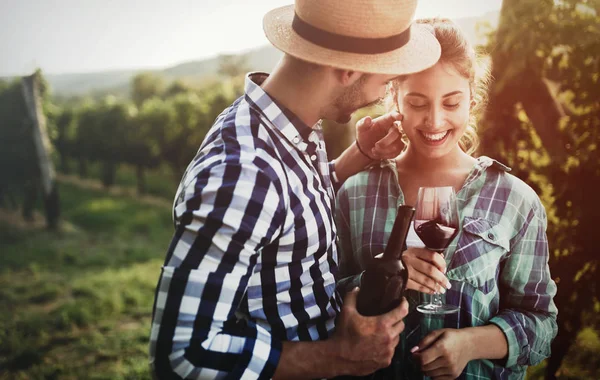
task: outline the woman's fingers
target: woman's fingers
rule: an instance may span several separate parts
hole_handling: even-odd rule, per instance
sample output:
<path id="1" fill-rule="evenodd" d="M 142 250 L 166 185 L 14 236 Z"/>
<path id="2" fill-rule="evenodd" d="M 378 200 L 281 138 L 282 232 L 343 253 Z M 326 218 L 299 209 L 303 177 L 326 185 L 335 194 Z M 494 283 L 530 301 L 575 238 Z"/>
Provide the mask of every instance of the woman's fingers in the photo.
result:
<path id="1" fill-rule="evenodd" d="M 419 272 L 413 271 L 409 271 L 409 280 L 406 286 L 410 289 L 429 294 L 434 294 L 440 290 L 440 286 L 432 279 L 426 276 Z"/>
<path id="2" fill-rule="evenodd" d="M 438 267 L 426 261 L 418 259 L 411 261 L 412 272 L 409 269 L 409 276 L 417 282 L 429 288 L 439 291 L 445 290 L 450 288 L 450 283 L 444 274 L 440 271 Z"/>
<path id="3" fill-rule="evenodd" d="M 430 294 L 430 295 L 436 293 L 430 288 L 425 286 L 420 283 L 416 282 L 415 280 L 409 279 L 407 283 L 407 289 L 409 289 L 417 291 L 421 293 Z"/>
<path id="4" fill-rule="evenodd" d="M 446 267 L 446 263 L 444 257 L 440 254 L 436 252 L 427 249 L 421 248 L 415 248 L 413 255 L 418 258 L 434 265 L 442 272 L 445 273 Z"/>

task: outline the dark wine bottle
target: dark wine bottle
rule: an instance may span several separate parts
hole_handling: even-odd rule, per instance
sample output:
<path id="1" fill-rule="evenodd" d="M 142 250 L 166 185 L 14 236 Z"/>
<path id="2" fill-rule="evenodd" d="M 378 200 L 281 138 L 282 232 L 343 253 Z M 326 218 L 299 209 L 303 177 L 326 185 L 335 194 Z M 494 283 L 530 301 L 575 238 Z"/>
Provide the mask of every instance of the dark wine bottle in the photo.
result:
<path id="1" fill-rule="evenodd" d="M 402 260 L 402 253 L 407 235 L 415 210 L 412 206 L 400 206 L 387 244 L 382 257 L 373 258 L 362 275 L 357 301 L 357 309 L 360 314 L 366 316 L 371 316 L 383 314 L 395 308 L 401 303 L 408 279 L 408 271 Z"/>

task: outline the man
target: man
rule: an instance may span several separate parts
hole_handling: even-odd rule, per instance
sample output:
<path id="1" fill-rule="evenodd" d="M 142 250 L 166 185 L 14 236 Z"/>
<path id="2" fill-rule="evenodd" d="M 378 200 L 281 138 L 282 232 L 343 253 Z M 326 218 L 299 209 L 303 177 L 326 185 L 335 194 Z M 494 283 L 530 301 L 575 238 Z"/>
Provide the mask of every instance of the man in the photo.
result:
<path id="1" fill-rule="evenodd" d="M 399 114 L 389 114 L 373 120 L 367 117 L 357 124 L 357 141 L 334 162 L 328 163 L 319 119 L 348 122 L 353 111 L 382 99 L 388 82 L 399 75 L 423 70 L 437 62 L 441 47 L 429 30 L 411 24 L 417 0 L 297 0 L 295 5 L 273 10 L 264 19 L 265 34 L 285 55 L 271 75 L 251 74 L 246 78 L 245 93 L 218 117 L 183 177 L 174 202 L 175 236 L 171 242 L 157 289 L 151 336 L 151 365 L 155 378 L 319 378 L 350 374 L 365 375 L 389 364 L 407 313 L 407 303 L 380 317 L 363 317 L 356 310 L 356 291 L 349 293 L 343 306 L 334 286 L 337 271 L 336 236 L 333 212 L 335 187 L 376 159 L 395 157 L 401 150 L 400 136 L 393 123 L 400 120 Z"/>

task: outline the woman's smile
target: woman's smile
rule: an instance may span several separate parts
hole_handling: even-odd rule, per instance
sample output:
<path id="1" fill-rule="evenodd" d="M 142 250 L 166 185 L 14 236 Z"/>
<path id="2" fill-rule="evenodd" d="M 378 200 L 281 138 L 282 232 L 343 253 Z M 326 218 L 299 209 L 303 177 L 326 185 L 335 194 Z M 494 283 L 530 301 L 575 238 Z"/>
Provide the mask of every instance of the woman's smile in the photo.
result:
<path id="1" fill-rule="evenodd" d="M 451 130 L 448 130 L 440 132 L 433 133 L 429 132 L 426 132 L 422 130 L 418 130 L 420 135 L 422 139 L 427 145 L 434 146 L 438 146 L 444 144 L 445 142 L 451 134 Z"/>

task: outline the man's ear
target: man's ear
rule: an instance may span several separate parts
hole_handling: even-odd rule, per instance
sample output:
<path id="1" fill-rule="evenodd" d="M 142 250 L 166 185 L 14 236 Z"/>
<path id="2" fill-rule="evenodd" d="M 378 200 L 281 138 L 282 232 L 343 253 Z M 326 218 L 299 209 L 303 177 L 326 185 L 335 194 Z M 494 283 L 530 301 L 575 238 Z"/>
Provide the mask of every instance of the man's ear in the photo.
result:
<path id="1" fill-rule="evenodd" d="M 337 81 L 343 86 L 349 86 L 353 84 L 359 80 L 365 74 L 360 72 L 356 71 L 341 69 L 335 69 L 334 74 Z"/>

